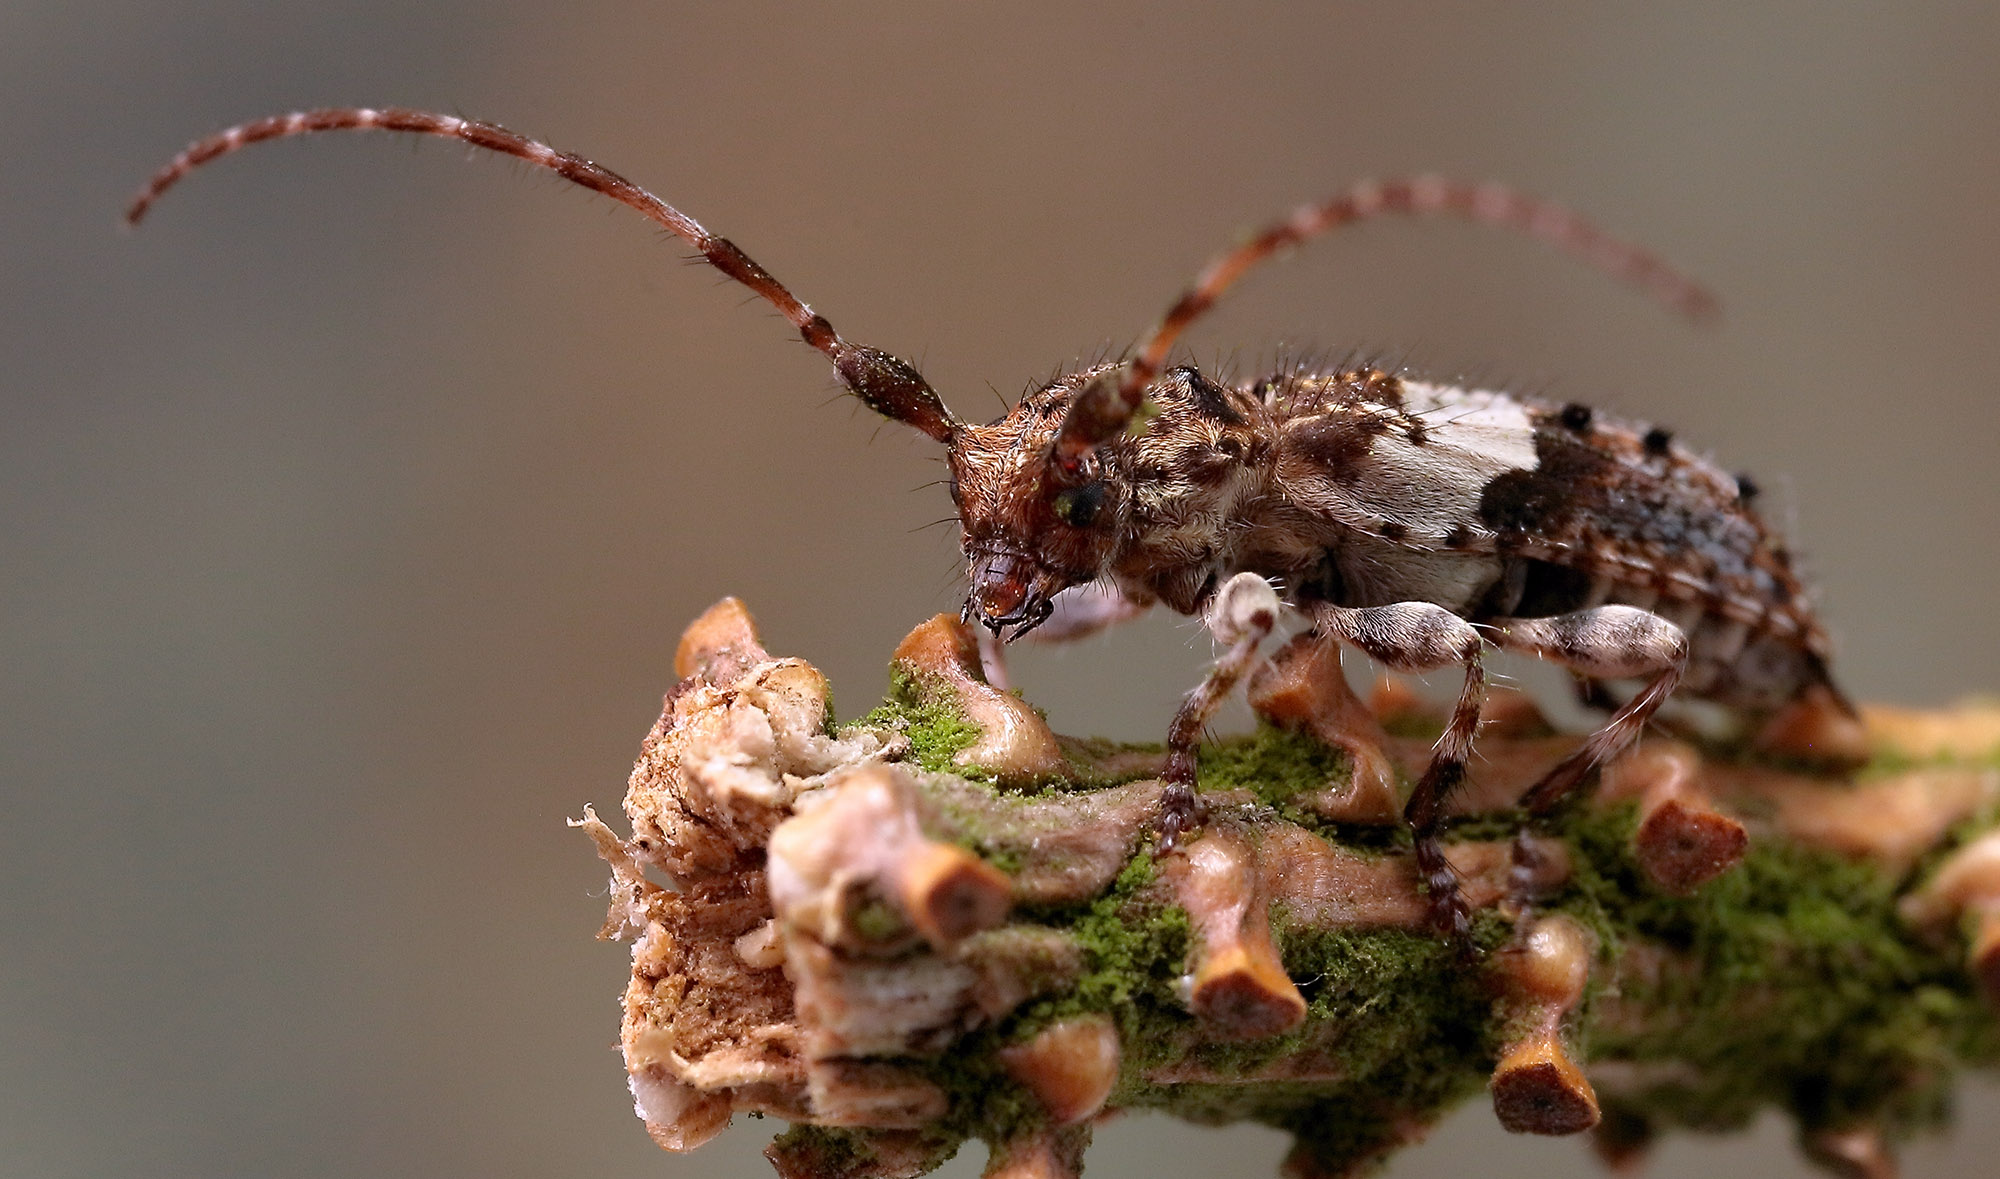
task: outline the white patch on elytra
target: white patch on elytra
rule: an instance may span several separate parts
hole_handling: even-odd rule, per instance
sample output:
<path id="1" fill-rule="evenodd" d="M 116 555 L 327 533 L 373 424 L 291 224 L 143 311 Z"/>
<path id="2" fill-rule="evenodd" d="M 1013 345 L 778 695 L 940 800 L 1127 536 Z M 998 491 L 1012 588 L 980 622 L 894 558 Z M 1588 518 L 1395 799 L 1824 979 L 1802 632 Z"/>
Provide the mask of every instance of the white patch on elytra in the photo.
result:
<path id="1" fill-rule="evenodd" d="M 1355 459 L 1339 490 L 1343 515 L 1352 515 L 1363 528 L 1369 520 L 1398 524 L 1416 544 L 1433 544 L 1457 530 L 1474 535 L 1490 535 L 1478 511 L 1484 489 L 1499 475 L 1537 467 L 1533 423 L 1525 406 L 1501 393 L 1452 389 L 1409 380 L 1404 387 L 1404 412 L 1422 421 L 1424 442 L 1418 444 L 1400 430 L 1389 430 L 1374 438 L 1367 454 Z"/>
<path id="2" fill-rule="evenodd" d="M 1534 470 L 1539 463 L 1534 444 L 1534 424 L 1524 404 L 1504 394 L 1492 391 L 1451 389 L 1422 382 L 1405 381 L 1405 411 L 1424 420 L 1429 438 L 1456 449 L 1483 454 L 1490 463 L 1500 464 L 1506 469 Z"/>

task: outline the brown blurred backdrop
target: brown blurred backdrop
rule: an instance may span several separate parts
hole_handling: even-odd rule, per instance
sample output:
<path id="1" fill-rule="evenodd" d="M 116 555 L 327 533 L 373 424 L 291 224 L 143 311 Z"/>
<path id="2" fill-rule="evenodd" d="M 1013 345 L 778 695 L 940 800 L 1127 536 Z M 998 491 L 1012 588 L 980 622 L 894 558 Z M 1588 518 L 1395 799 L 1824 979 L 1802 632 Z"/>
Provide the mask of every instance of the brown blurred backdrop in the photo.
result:
<path id="1" fill-rule="evenodd" d="M 758 1175 L 773 1123 L 747 1123 L 691 1159 L 661 1155 L 631 1117 L 613 1042 L 624 950 L 593 943 L 605 872 L 563 818 L 611 803 L 666 687 L 677 628 L 720 594 L 747 598 L 776 650 L 816 660 L 852 716 L 882 688 L 885 654 L 910 624 L 957 601 L 954 542 L 931 448 L 838 399 L 818 357 L 625 210 L 455 146 L 348 137 L 264 147 L 198 175 L 135 237 L 113 225 L 128 190 L 186 139 L 236 120 L 315 103 L 404 103 L 492 118 L 604 160 L 731 236 L 857 339 L 914 357 L 960 410 L 982 416 L 1055 367 L 1132 340 L 1211 253 L 1253 222 L 1361 176 L 1423 169 L 1506 179 L 1575 204 L 1712 281 L 1728 305 L 1719 330 L 1693 333 L 1593 273 L 1502 236 L 1456 226 L 1377 226 L 1257 276 L 1190 340 L 1195 357 L 1254 366 L 1288 341 L 1383 347 L 1417 364 L 1657 418 L 1761 479 L 1792 512 L 1859 695 L 1924 703 L 2000 688 L 2000 626 L 1995 620 L 2000 264 L 2000 17 L 1985 4 L 1431 5 L 1032 6 L 849 4 L 817 13 L 778 5 L 15 3 L 0 8 L 0 394 L 0 791 L 0 1174 L 32 1176 Z M 1024 657 L 1018 675 L 1063 729 L 1154 737 L 1209 646 L 1166 618 L 1077 650 Z M 1092 1173 L 1271 1173 L 1278 1136 L 1130 1119 L 1103 1132 Z M 1394 1166 L 1396 1176 L 1591 1174 L 1581 1143 L 1505 1140 L 1477 1102 Z M 1803 1175 L 1775 1121 L 1746 1141 L 1669 1140 L 1652 1173 Z M 1958 1135 L 1911 1151 L 1913 1175 L 1990 1174 L 2000 1094 L 1975 1087 Z"/>

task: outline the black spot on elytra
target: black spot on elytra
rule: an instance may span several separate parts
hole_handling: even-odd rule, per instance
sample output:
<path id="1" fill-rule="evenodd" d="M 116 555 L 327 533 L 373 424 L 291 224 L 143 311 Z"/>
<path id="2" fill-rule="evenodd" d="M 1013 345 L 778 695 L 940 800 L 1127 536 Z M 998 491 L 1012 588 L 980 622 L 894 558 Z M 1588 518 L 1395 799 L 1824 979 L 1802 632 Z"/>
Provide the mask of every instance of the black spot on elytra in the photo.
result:
<path id="1" fill-rule="evenodd" d="M 1479 509 L 1481 520 L 1499 533 L 1553 535 L 1566 531 L 1579 516 L 1602 512 L 1618 473 L 1614 459 L 1568 434 L 1542 429 L 1535 436 L 1538 462 L 1536 468 L 1509 471 L 1492 479 L 1482 491 Z"/>
<path id="2" fill-rule="evenodd" d="M 1394 541 L 1400 541 L 1408 537 L 1408 528 L 1401 524 L 1393 521 L 1384 521 L 1378 525 L 1377 532 L 1382 538 Z"/>
<path id="3" fill-rule="evenodd" d="M 1455 525 L 1442 539 L 1443 545 L 1449 549 L 1463 549 L 1471 546 L 1474 538 L 1471 530 L 1462 525 Z"/>
<path id="4" fill-rule="evenodd" d="M 1590 429 L 1594 415 L 1592 408 L 1579 403 L 1571 402 L 1563 406 L 1559 412 L 1558 419 L 1563 427 L 1575 433 L 1584 433 Z"/>
<path id="5" fill-rule="evenodd" d="M 1632 453 L 1630 435 L 1604 429 L 1584 436 L 1562 427 L 1556 411 L 1546 411 L 1534 437 L 1537 462 L 1533 469 L 1508 471 L 1492 479 L 1481 492 L 1478 518 L 1496 532 L 1493 548 L 1503 557 L 1523 561 L 1546 554 L 1552 545 L 1563 551 L 1640 559 L 1660 571 L 1659 591 L 1672 598 L 1750 597 L 1780 605 L 1798 594 L 1787 553 L 1732 491 L 1728 477 L 1690 457 L 1664 464 L 1656 458 L 1672 442 L 1667 430 L 1653 430 L 1644 441 L 1651 458 Z M 1522 569 L 1517 608 L 1553 611 L 1589 588 L 1581 573 L 1534 569 L 1535 585 L 1525 584 L 1529 568 Z M 1705 478 L 1687 479 L 1687 464 L 1707 473 Z"/>
<path id="6" fill-rule="evenodd" d="M 1642 445 L 1648 454 L 1662 456 L 1669 452 L 1673 438 L 1672 431 L 1656 426 L 1647 431 L 1642 440 Z"/>

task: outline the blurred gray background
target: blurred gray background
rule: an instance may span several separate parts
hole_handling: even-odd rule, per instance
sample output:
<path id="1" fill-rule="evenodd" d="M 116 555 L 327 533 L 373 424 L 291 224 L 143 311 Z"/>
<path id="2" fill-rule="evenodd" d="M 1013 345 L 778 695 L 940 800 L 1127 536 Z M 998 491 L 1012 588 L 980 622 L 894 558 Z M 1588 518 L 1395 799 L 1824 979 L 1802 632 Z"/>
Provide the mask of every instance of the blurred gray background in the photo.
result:
<path id="1" fill-rule="evenodd" d="M 1287 342 L 1384 347 L 1424 367 L 1658 419 L 1770 486 L 1811 566 L 1858 695 L 1923 704 L 2000 688 L 2000 627 L 1995 621 L 2000 265 L 2000 15 L 1987 5 L 1409 5 L 844 6 L 817 14 L 775 5 L 12 3 L 0 8 L 0 487 L 0 1174 L 31 1176 L 758 1176 L 773 1123 L 748 1122 L 688 1159 L 659 1153 L 632 1117 L 614 1044 L 624 948 L 594 943 L 606 873 L 564 817 L 616 804 L 686 620 L 724 593 L 748 600 L 775 651 L 808 656 L 833 676 L 844 716 L 871 703 L 896 639 L 959 595 L 955 547 L 933 447 L 837 398 L 823 361 L 627 210 L 458 146 L 351 136 L 263 147 L 197 175 L 135 236 L 114 225 L 130 188 L 189 138 L 245 118 L 321 103 L 407 103 L 503 121 L 621 169 L 740 243 L 853 338 L 913 357 L 958 409 L 981 417 L 1055 367 L 1131 342 L 1212 253 L 1255 222 L 1359 177 L 1426 169 L 1507 180 L 1574 204 L 1707 278 L 1727 301 L 1719 329 L 1695 333 L 1591 272 L 1514 239 L 1457 225 L 1377 225 L 1256 276 L 1188 341 L 1194 357 L 1255 367 Z M 1022 657 L 1017 674 L 1062 729 L 1154 738 L 1209 646 L 1180 620 L 1158 619 L 1078 649 Z M 1282 1139 L 1130 1118 L 1102 1132 L 1092 1173 L 1271 1173 Z M 1392 1167 L 1403 1177 L 1592 1174 L 1581 1142 L 1507 1139 L 1477 1102 Z M 1653 1175 L 1805 1174 L 1772 1121 L 1747 1140 L 1668 1140 Z M 1959 1131 L 1908 1153 L 1912 1175 L 1986 1174 L 2000 1142 L 2000 1090 L 1973 1086 Z"/>

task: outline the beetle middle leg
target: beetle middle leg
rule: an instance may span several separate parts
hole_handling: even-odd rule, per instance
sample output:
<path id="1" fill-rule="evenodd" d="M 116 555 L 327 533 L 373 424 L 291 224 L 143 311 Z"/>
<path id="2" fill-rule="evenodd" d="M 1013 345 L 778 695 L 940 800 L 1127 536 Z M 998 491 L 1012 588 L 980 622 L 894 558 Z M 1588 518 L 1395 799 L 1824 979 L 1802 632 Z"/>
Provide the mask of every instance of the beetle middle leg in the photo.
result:
<path id="1" fill-rule="evenodd" d="M 1431 923 L 1439 930 L 1463 941 L 1470 933 L 1470 913 L 1459 890 L 1457 873 L 1443 854 L 1440 834 L 1449 797 L 1464 780 L 1486 688 L 1481 657 L 1483 645 L 1479 632 L 1468 622 L 1434 603 L 1413 601 L 1378 607 L 1356 608 L 1321 605 L 1313 607 L 1313 619 L 1320 632 L 1335 640 L 1356 647 L 1384 665 L 1399 671 L 1420 672 L 1458 664 L 1466 670 L 1463 687 L 1427 767 L 1405 807 L 1405 818 L 1413 830 L 1415 857 L 1429 893 Z"/>

